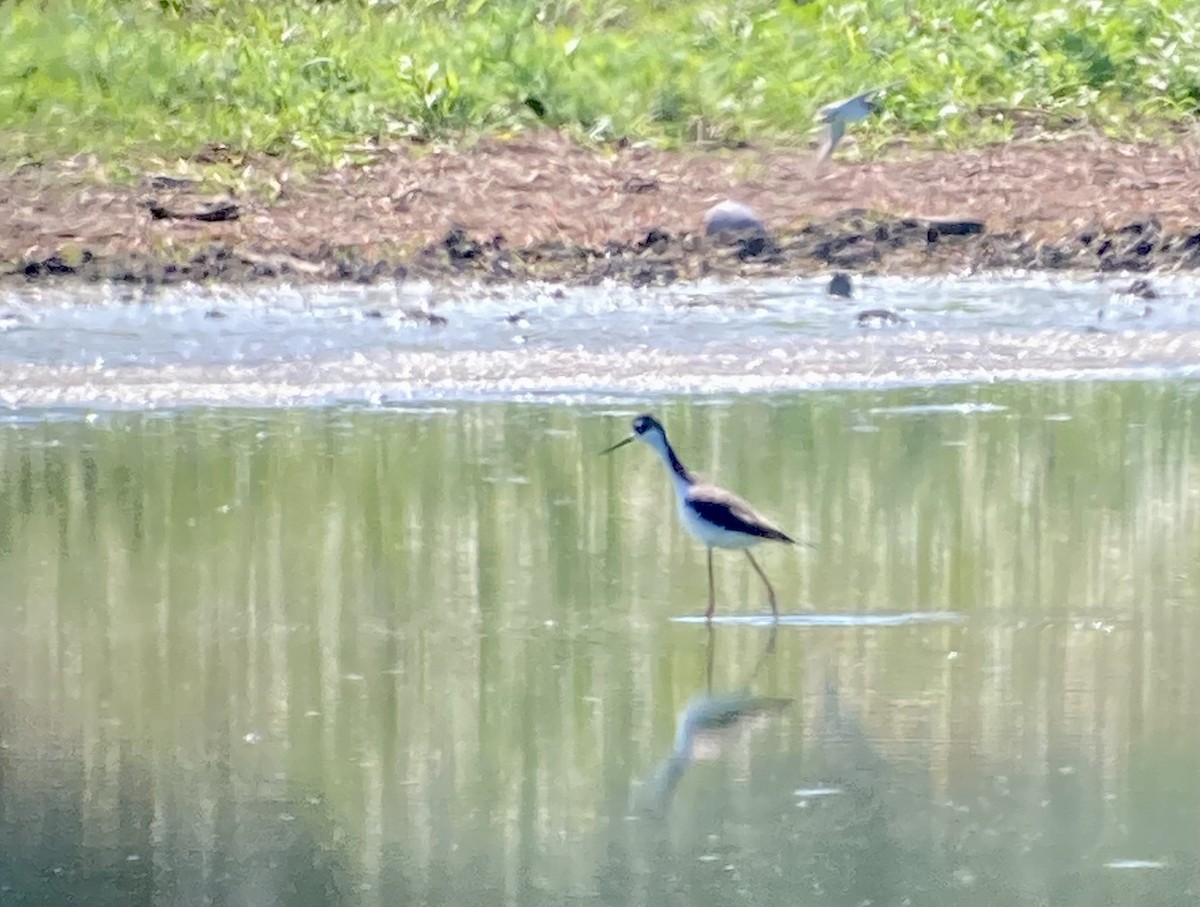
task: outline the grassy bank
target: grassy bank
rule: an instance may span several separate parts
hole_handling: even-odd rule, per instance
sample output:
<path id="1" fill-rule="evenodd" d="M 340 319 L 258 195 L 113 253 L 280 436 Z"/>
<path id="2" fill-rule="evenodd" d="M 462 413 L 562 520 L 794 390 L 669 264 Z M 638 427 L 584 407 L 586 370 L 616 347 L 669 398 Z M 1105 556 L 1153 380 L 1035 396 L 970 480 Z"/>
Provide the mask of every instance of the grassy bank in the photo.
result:
<path id="1" fill-rule="evenodd" d="M 623 137 L 684 144 L 694 141 L 788 143 L 808 140 L 818 105 L 864 87 L 893 83 L 885 113 L 860 133 L 866 147 L 900 133 L 947 146 L 1003 137 L 1022 124 L 1090 126 L 1127 135 L 1195 118 L 1200 99 L 1200 12 L 1193 0 L 1060 2 L 1049 0 L 867 0 L 851 3 L 745 0 L 740 3 L 591 0 L 297 3 L 205 0 L 10 0 L 0 5 L 0 159 L 8 164 L 91 151 L 111 163 L 195 155 L 211 144 L 326 163 L 369 153 L 371 146 L 408 137 L 434 138 L 509 132 L 546 124 L 599 142 Z"/>

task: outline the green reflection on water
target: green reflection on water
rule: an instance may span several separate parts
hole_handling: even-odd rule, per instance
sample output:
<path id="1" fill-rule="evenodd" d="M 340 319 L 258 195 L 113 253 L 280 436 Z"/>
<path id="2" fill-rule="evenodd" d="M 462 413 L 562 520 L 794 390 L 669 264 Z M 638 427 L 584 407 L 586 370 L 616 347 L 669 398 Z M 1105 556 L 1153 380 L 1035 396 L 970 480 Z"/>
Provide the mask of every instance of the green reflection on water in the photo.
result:
<path id="1" fill-rule="evenodd" d="M 628 425 L 598 409 L 484 404 L 411 412 L 195 412 L 0 426 L 0 903 L 457 904 L 1017 904 L 1176 903 L 1197 897 L 1200 538 L 1200 398 L 1196 384 L 1038 385 L 824 394 L 699 406 L 673 400 L 656 407 L 686 463 L 734 487 L 818 551 L 759 548 L 784 612 L 850 614 L 956 610 L 964 621 L 896 627 L 800 627 L 764 628 L 673 624 L 708 603 L 703 551 L 678 528 L 666 472 L 645 447 L 597 457 Z M 663 797 L 654 788 L 686 704 L 748 692 L 778 703 L 691 752 Z M 758 614 L 762 589 L 742 556 L 717 553 L 718 614 Z M 896 411 L 897 407 L 968 401 L 1003 407 L 978 412 Z M 1153 860 L 1159 868 L 1107 868 L 1114 860 Z"/>

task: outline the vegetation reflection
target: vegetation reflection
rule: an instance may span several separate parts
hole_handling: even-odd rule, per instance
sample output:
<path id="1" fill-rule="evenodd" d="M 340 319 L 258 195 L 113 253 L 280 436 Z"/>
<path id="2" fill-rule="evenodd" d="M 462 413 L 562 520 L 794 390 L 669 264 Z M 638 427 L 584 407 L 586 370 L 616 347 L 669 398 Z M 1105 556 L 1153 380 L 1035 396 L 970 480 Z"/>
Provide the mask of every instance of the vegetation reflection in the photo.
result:
<path id="1" fill-rule="evenodd" d="M 705 406 L 670 400 L 655 408 L 684 456 L 769 509 L 819 550 L 765 554 L 783 611 L 845 615 L 955 610 L 963 621 L 895 627 L 858 625 L 767 628 L 679 624 L 670 618 L 701 615 L 708 597 L 703 551 L 679 529 L 660 464 L 595 457 L 631 413 L 493 403 L 411 411 L 195 412 L 12 422 L 0 426 L 0 743 L 0 899 L 7 903 L 439 903 L 752 904 L 1176 902 L 1197 896 L 1193 821 L 1200 804 L 1196 726 L 1200 521 L 1200 433 L 1196 384 L 1076 384 L 807 395 Z M 763 711 L 710 761 L 696 758 L 703 709 L 677 715 L 700 689 L 708 700 L 752 693 Z M 745 564 L 717 573 L 720 606 L 752 613 L 762 605 L 758 581 Z M 692 747 L 651 817 L 638 806 L 681 733 Z M 1118 870 L 1121 860 L 1144 860 L 1156 868 Z M 947 412 L 928 403 L 971 403 Z"/>

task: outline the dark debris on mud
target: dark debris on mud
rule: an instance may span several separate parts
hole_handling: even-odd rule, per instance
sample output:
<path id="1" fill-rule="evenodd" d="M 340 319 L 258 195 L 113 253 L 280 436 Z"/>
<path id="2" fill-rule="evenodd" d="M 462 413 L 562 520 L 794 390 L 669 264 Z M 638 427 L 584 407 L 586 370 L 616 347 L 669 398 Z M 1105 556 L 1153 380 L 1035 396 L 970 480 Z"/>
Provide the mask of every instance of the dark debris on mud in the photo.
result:
<path id="1" fill-rule="evenodd" d="M 170 259 L 140 252 L 122 254 L 78 248 L 8 268 L 4 281 L 72 280 L 148 284 L 195 282 L 252 283 L 268 281 L 373 283 L 413 278 L 440 281 L 465 278 L 487 282 L 542 281 L 584 284 L 612 281 L 642 287 L 707 277 L 757 277 L 807 275 L 836 272 L 848 275 L 964 273 L 1021 270 L 1079 272 L 1162 272 L 1200 269 L 1200 227 L 1168 233 L 1154 216 L 1115 227 L 1090 227 L 1057 242 L 1039 241 L 1018 233 L 990 233 L 982 221 L 883 217 L 859 211 L 853 211 L 788 232 L 706 236 L 699 233 L 672 234 L 656 228 L 634 243 L 608 242 L 598 248 L 562 242 L 542 242 L 514 249 L 501 235 L 473 236 L 459 227 L 414 254 L 395 258 L 330 248 L 311 252 L 252 252 L 233 244 L 208 244 L 181 256 L 177 248 Z"/>

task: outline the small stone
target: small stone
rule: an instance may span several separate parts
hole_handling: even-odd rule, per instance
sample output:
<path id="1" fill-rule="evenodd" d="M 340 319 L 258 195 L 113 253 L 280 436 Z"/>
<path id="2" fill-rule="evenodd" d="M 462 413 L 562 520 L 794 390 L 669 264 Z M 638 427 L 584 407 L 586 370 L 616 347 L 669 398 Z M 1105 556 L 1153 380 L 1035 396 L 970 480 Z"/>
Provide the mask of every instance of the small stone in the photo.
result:
<path id="1" fill-rule="evenodd" d="M 738 258 L 743 261 L 760 257 L 769 251 L 773 251 L 773 246 L 762 233 L 739 239 L 738 244 Z"/>
<path id="2" fill-rule="evenodd" d="M 724 200 L 712 206 L 704 215 L 705 234 L 710 236 L 724 232 L 741 232 L 745 231 L 760 232 L 766 231 L 764 223 L 752 209 L 742 203 L 730 200 Z"/>
<path id="3" fill-rule="evenodd" d="M 1140 278 L 1135 280 L 1122 292 L 1129 295 L 1142 299 L 1149 300 L 1158 298 L 1158 294 L 1148 279 Z"/>
<path id="4" fill-rule="evenodd" d="M 460 228 L 453 228 L 447 233 L 442 242 L 442 246 L 447 253 L 451 261 L 459 263 L 478 258 L 483 252 L 482 246 L 478 242 L 471 238 Z"/>
<path id="5" fill-rule="evenodd" d="M 665 251 L 670 241 L 670 236 L 667 232 L 657 228 L 648 231 L 644 239 L 635 244 L 635 249 L 639 251 L 652 251 L 656 253 L 661 253 Z"/>
<path id="6" fill-rule="evenodd" d="M 887 309 L 878 308 L 860 311 L 856 317 L 858 324 L 866 326 L 873 324 L 897 324 L 904 323 L 908 320 L 892 311 Z"/>
<path id="7" fill-rule="evenodd" d="M 843 298 L 848 298 L 852 296 L 852 282 L 850 276 L 844 272 L 835 272 L 832 276 L 827 286 L 827 292 L 831 296 Z"/>
<path id="8" fill-rule="evenodd" d="M 986 227 L 982 220 L 971 218 L 938 217 L 928 219 L 929 231 L 942 236 L 960 236 L 982 234 Z"/>

